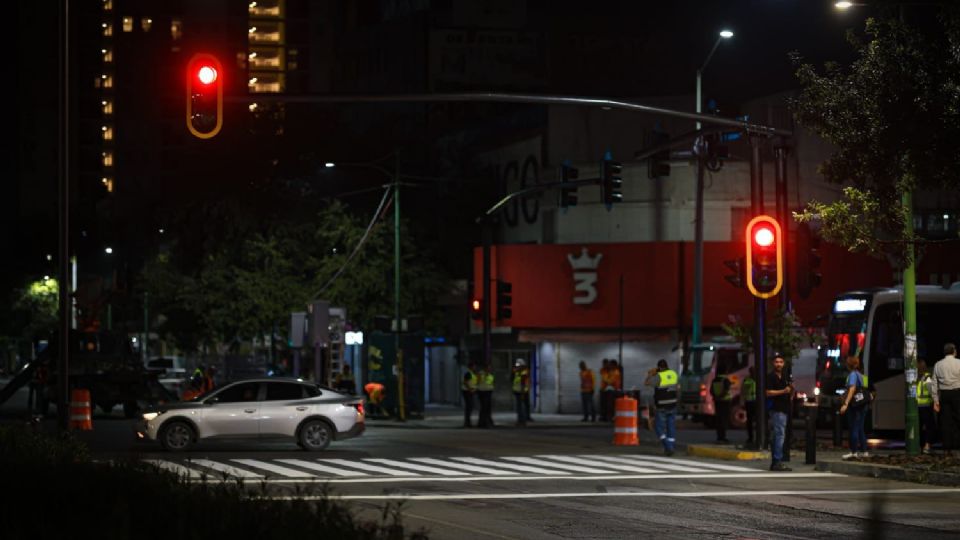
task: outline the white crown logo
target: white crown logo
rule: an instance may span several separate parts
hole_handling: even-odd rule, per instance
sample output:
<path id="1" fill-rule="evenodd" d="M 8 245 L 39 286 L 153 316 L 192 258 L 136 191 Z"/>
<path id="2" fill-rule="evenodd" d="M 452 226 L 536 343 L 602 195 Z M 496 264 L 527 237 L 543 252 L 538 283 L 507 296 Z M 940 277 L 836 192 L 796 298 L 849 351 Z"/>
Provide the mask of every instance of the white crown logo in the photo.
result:
<path id="1" fill-rule="evenodd" d="M 568 254 L 567 258 L 570 263 L 572 268 L 574 271 L 581 270 L 596 270 L 604 254 L 598 254 L 593 258 L 589 257 L 588 253 L 588 249 L 584 247 L 581 250 L 581 255 L 575 259 L 572 254 Z"/>

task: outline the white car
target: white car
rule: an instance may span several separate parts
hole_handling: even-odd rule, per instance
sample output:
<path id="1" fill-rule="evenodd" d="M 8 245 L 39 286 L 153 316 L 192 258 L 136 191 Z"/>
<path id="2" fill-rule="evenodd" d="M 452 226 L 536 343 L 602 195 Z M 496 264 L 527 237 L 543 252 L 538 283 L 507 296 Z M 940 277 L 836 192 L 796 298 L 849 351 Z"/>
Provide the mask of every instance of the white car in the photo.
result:
<path id="1" fill-rule="evenodd" d="M 304 450 L 317 451 L 325 449 L 332 440 L 340 440 L 359 436 L 364 430 L 365 413 L 363 399 L 347 395 L 297 379 L 275 378 L 263 378 L 235 382 L 189 401 L 168 404 L 145 411 L 136 430 L 139 439 L 157 441 L 168 451 L 183 451 L 199 440 L 219 438 L 293 438 Z"/>

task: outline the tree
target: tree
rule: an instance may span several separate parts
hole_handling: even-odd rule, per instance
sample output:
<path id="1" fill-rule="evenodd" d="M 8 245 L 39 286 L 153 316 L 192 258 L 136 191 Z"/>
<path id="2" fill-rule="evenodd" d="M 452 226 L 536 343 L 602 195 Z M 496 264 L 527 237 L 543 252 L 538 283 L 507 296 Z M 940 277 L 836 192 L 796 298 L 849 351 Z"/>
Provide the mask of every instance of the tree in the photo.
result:
<path id="1" fill-rule="evenodd" d="M 801 222 L 817 220 L 822 237 L 851 249 L 885 255 L 903 271 L 905 336 L 904 340 L 907 453 L 918 454 L 916 397 L 910 393 L 916 373 L 916 343 L 915 246 L 922 243 L 913 230 L 913 195 L 915 190 L 948 190 L 960 186 L 960 154 L 956 142 L 960 133 L 960 8 L 941 6 L 939 25 L 920 28 L 903 23 L 903 18 L 868 19 L 864 38 L 849 34 L 857 58 L 849 67 L 830 62 L 821 73 L 794 55 L 802 90 L 793 105 L 797 121 L 835 146 L 834 154 L 819 168 L 828 181 L 849 184 L 840 200 L 832 203 L 812 202 L 801 212 L 794 215 Z"/>
<path id="2" fill-rule="evenodd" d="M 801 326 L 800 320 L 793 311 L 778 310 L 768 325 L 765 332 L 766 350 L 782 355 L 787 362 L 792 362 L 799 354 L 801 347 L 810 346 L 810 337 Z M 746 324 L 739 316 L 730 316 L 730 323 L 721 325 L 725 332 L 739 342 L 744 350 L 753 352 L 754 324 Z"/>

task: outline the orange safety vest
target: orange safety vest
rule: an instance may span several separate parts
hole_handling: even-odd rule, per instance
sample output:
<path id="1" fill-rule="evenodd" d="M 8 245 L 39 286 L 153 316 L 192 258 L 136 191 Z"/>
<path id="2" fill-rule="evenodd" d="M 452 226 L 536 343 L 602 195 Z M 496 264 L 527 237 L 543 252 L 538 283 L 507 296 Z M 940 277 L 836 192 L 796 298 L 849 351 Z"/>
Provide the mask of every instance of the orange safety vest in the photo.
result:
<path id="1" fill-rule="evenodd" d="M 581 382 L 581 393 L 593 393 L 595 388 L 595 379 L 594 374 L 591 369 L 587 369 L 580 372 Z"/>
<path id="2" fill-rule="evenodd" d="M 189 401 L 200 395 L 201 391 L 193 388 L 189 388 L 183 392 L 182 399 L 184 401 Z"/>
<path id="3" fill-rule="evenodd" d="M 611 383 L 614 389 L 618 391 L 622 389 L 622 383 L 621 374 L 619 369 L 611 369 Z"/>
<path id="4" fill-rule="evenodd" d="M 373 404 L 378 404 L 382 401 L 384 396 L 383 394 L 384 386 L 381 384 L 372 382 L 365 385 L 364 389 L 369 396 L 370 400 Z"/>

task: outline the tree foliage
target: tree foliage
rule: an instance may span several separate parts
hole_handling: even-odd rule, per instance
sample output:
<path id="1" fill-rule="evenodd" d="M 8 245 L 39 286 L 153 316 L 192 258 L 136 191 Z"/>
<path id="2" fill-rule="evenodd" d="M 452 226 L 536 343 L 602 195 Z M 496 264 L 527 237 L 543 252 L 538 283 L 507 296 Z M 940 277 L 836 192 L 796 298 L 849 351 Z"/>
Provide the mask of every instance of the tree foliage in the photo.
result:
<path id="1" fill-rule="evenodd" d="M 850 184 L 836 203 L 811 202 L 803 212 L 794 215 L 800 221 L 818 220 L 823 236 L 852 250 L 889 254 L 906 262 L 905 246 L 917 240 L 905 234 L 905 214 L 901 209 L 901 195 L 916 188 L 936 190 L 960 186 L 960 147 L 956 143 L 960 134 L 960 10 L 954 6 L 942 6 L 939 25 L 919 28 L 892 18 L 868 19 L 863 37 L 851 32 L 848 38 L 858 58 L 848 67 L 828 62 L 821 71 L 803 61 L 797 53 L 793 56 L 802 90 L 792 104 L 797 121 L 836 147 L 833 154 L 819 169 L 829 182 Z"/>
<path id="2" fill-rule="evenodd" d="M 778 310 L 768 324 L 766 328 L 765 341 L 765 348 L 768 354 L 780 353 L 788 362 L 797 357 L 801 348 L 811 345 L 811 339 L 801 326 L 800 320 L 794 312 L 782 310 Z M 725 332 L 736 340 L 747 351 L 753 351 L 753 338 L 754 324 L 746 324 L 739 316 L 730 316 L 730 323 L 721 325 Z"/>
<path id="3" fill-rule="evenodd" d="M 176 247 L 159 255 L 144 267 L 142 278 L 151 295 L 151 302 L 163 317 L 161 330 L 185 350 L 196 350 L 202 343 L 231 344 L 240 340 L 272 335 L 276 328 L 278 336 L 286 336 L 291 311 L 304 311 L 311 300 L 322 299 L 346 308 L 349 320 L 363 328 L 371 328 L 374 316 L 393 314 L 393 226 L 378 220 L 353 259 L 347 260 L 364 236 L 370 218 L 355 215 L 342 203 L 330 202 L 309 221 L 272 220 L 261 224 L 247 224 L 239 220 L 234 231 L 216 245 L 205 246 L 207 253 L 194 268 L 177 258 L 184 254 Z M 403 313 L 425 315 L 428 325 L 440 321 L 435 300 L 448 289 L 449 281 L 410 231 L 406 223 L 401 224 L 401 304 Z"/>

